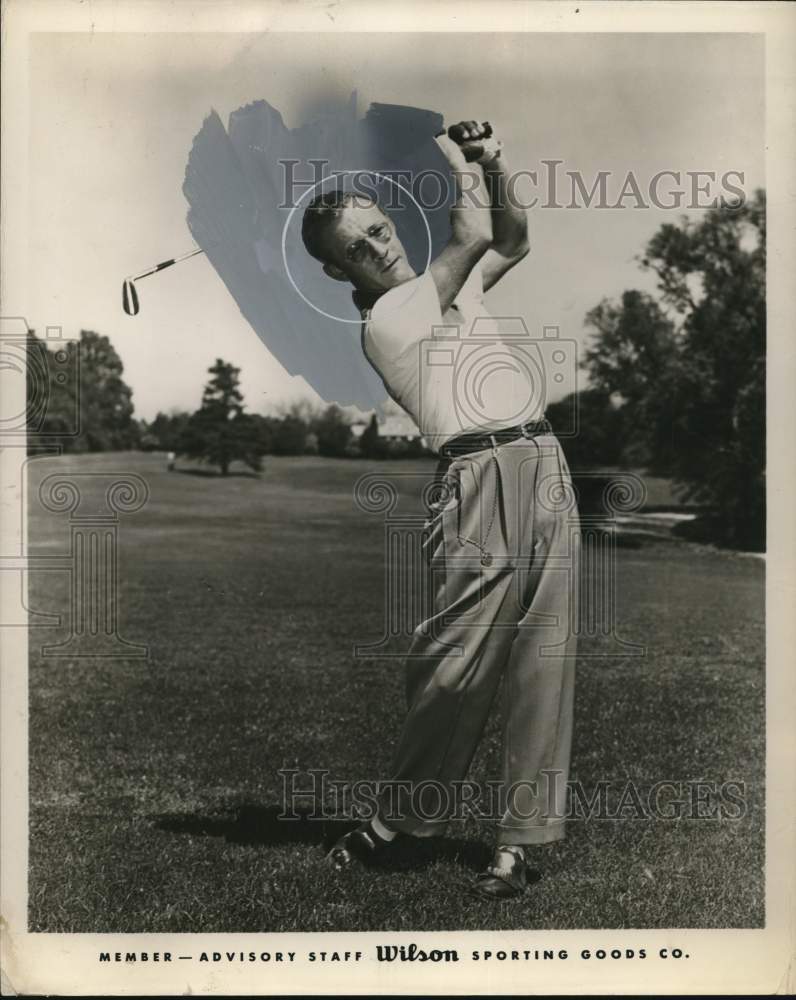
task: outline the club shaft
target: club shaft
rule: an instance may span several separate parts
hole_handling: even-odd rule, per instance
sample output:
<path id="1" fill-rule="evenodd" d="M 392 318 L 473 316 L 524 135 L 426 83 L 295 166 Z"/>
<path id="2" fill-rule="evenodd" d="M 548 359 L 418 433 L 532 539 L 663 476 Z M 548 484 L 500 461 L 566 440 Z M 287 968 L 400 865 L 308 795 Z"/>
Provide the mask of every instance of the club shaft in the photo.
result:
<path id="1" fill-rule="evenodd" d="M 195 249 L 175 258 L 164 261 L 151 268 L 133 276 L 130 280 L 134 281 L 151 275 L 189 258 L 204 252 L 200 247 Z"/>

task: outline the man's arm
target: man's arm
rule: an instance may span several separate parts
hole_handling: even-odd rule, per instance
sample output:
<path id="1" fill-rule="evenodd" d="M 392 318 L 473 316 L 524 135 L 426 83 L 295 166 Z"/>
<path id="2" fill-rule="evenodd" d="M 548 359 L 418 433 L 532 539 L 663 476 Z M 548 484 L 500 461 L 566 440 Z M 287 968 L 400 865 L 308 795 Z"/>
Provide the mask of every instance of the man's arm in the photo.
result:
<path id="1" fill-rule="evenodd" d="M 510 203 L 508 192 L 510 172 L 499 141 L 492 135 L 491 125 L 474 121 L 459 122 L 449 130 L 449 134 L 460 146 L 466 161 L 479 163 L 483 171 L 484 182 L 490 204 L 493 235 L 492 245 L 484 257 L 482 264 L 483 286 L 485 291 L 494 285 L 503 275 L 529 252 L 527 217 L 524 210 Z"/>
<path id="2" fill-rule="evenodd" d="M 506 159 L 502 155 L 483 165 L 483 172 L 490 199 L 493 236 L 492 245 L 484 256 L 482 266 L 484 292 L 488 290 L 511 268 L 529 253 L 527 216 L 525 210 L 511 204 L 507 191 L 510 173 Z"/>
<path id="3" fill-rule="evenodd" d="M 451 166 L 457 190 L 457 199 L 451 211 L 452 236 L 447 245 L 429 266 L 439 296 L 441 312 L 445 312 L 453 302 L 476 264 L 488 251 L 493 241 L 492 218 L 483 189 L 483 176 L 478 166 L 467 163 L 458 144 L 445 135 L 436 140 Z"/>

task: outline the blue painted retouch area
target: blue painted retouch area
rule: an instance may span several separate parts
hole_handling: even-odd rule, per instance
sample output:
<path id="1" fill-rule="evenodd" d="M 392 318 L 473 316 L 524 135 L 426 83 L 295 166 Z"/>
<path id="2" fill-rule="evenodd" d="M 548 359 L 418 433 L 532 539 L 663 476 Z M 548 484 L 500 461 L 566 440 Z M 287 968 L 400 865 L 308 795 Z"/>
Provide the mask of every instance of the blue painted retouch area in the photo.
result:
<path id="1" fill-rule="evenodd" d="M 431 240 L 431 256 L 435 256 L 449 239 L 453 187 L 449 167 L 433 137 L 443 129 L 443 116 L 430 110 L 373 103 L 364 118 L 358 118 L 354 94 L 347 103 L 320 118 L 295 129 L 287 129 L 278 110 L 262 99 L 231 113 L 227 130 L 216 112 L 210 113 L 193 141 L 182 188 L 190 207 L 186 218 L 192 236 L 206 254 L 246 318 L 271 353 L 291 375 L 301 375 L 325 401 L 371 409 L 387 399 L 383 385 L 362 354 L 357 310 L 351 299 L 351 286 L 324 276 L 319 262 L 307 255 L 300 238 L 302 209 L 320 190 L 351 186 L 352 176 L 333 178 L 335 172 L 364 170 L 390 175 L 408 172 L 413 180 L 400 180 L 416 197 L 422 192 Z M 369 178 L 381 202 L 395 222 L 414 269 L 421 273 L 429 257 L 428 232 L 417 206 L 395 186 Z M 435 171 L 448 181 L 441 184 L 424 172 Z M 282 247 L 285 228 L 285 256 L 295 287 L 286 272 Z M 328 318 L 302 299 L 302 295 L 320 310 L 336 318 Z M 322 187 L 309 188 L 322 177 Z"/>

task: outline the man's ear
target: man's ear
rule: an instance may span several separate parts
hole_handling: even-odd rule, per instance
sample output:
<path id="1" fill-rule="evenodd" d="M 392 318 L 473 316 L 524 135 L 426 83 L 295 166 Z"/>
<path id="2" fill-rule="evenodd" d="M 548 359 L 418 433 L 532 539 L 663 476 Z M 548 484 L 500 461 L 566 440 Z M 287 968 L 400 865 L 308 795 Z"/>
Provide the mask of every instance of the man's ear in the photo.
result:
<path id="1" fill-rule="evenodd" d="M 323 263 L 323 270 L 326 275 L 338 281 L 349 281 L 348 277 L 344 271 L 334 264 L 327 262 Z"/>

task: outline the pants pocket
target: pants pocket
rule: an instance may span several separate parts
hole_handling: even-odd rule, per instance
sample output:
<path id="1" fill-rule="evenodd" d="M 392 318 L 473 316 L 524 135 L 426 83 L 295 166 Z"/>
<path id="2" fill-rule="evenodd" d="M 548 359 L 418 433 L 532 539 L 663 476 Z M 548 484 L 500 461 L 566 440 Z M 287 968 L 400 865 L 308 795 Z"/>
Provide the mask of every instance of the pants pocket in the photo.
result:
<path id="1" fill-rule="evenodd" d="M 448 543 L 458 517 L 460 501 L 460 480 L 456 470 L 452 469 L 451 463 L 441 462 L 434 479 L 428 485 L 425 498 L 426 518 L 423 528 L 422 539 L 422 547 L 428 564 L 436 567 L 444 565 Z"/>

